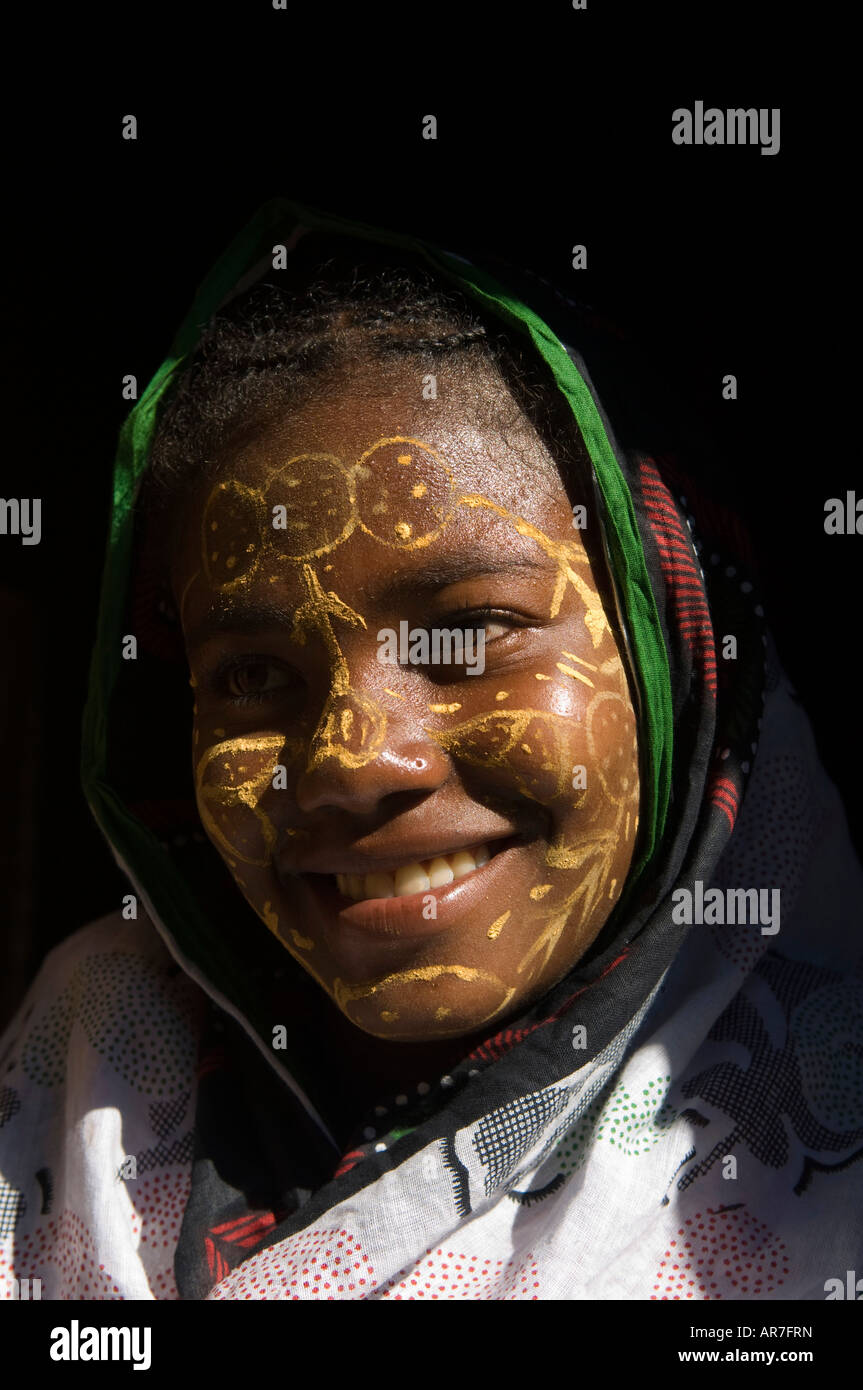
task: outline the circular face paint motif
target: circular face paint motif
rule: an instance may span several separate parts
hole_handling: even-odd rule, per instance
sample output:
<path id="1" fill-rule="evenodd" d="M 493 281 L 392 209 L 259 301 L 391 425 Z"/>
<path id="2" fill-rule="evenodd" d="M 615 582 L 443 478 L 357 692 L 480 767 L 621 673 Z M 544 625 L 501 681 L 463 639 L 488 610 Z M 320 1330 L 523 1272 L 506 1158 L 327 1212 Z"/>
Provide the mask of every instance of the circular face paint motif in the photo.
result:
<path id="1" fill-rule="evenodd" d="M 356 524 L 354 502 L 348 472 L 333 454 L 304 454 L 291 459 L 270 476 L 265 491 L 267 513 L 271 519 L 272 535 L 270 543 L 273 550 L 287 559 L 306 560 L 325 555 L 348 537 Z"/>
<path id="2" fill-rule="evenodd" d="M 356 466 L 356 498 L 362 529 L 383 544 L 398 549 L 425 548 L 437 538 L 451 517 L 455 501 L 452 473 L 436 451 L 410 438 L 397 436 L 379 442 L 363 454 Z"/>
<path id="3" fill-rule="evenodd" d="M 620 694 L 610 691 L 600 691 L 592 698 L 587 714 L 587 741 L 589 754 L 608 800 L 618 808 L 627 801 L 633 780 L 632 763 L 637 744 L 629 705 Z"/>
<path id="4" fill-rule="evenodd" d="M 203 515 L 202 556 L 205 575 L 214 589 L 226 590 L 248 581 L 257 567 L 266 533 L 266 520 L 263 495 L 258 491 L 234 479 L 217 484 L 211 493 Z"/>

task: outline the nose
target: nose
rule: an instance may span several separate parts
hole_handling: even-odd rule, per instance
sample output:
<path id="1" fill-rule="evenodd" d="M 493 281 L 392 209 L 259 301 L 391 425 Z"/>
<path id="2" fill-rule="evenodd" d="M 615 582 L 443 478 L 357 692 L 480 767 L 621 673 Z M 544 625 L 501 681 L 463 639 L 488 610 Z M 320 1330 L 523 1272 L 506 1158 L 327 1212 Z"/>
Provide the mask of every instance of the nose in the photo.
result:
<path id="1" fill-rule="evenodd" d="M 450 774 L 447 753 L 425 734 L 407 727 L 403 716 L 392 715 L 368 698 L 353 692 L 329 702 L 310 746 L 306 766 L 296 784 L 295 797 L 299 809 L 306 814 L 329 806 L 361 815 L 374 812 L 381 801 L 392 794 L 430 792 L 441 786 Z"/>
<path id="2" fill-rule="evenodd" d="M 366 620 L 329 590 L 325 595 L 311 566 L 303 566 L 308 599 L 295 617 L 295 631 L 317 630 L 327 656 L 328 692 L 308 749 L 305 767 L 298 780 L 295 795 L 300 811 L 309 812 L 332 806 L 359 814 L 374 811 L 382 798 L 404 792 L 427 792 L 440 786 L 449 774 L 449 758 L 420 727 L 408 710 L 393 715 L 380 701 L 385 677 L 370 635 Z M 345 652 L 333 629 L 333 619 L 339 619 Z"/>

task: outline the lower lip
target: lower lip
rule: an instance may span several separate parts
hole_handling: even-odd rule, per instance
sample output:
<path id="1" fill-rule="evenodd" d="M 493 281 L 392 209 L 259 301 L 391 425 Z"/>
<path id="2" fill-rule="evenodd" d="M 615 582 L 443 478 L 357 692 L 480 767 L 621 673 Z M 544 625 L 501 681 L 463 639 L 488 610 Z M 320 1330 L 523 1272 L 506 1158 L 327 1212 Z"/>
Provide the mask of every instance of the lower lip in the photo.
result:
<path id="1" fill-rule="evenodd" d="M 305 877 L 325 923 L 339 936 L 355 933 L 381 941 L 422 939 L 444 933 L 463 923 L 465 916 L 478 909 L 512 867 L 512 856 L 524 844 L 508 842 L 507 848 L 499 850 L 485 865 L 442 887 L 402 897 L 366 899 L 358 902 L 350 900 L 338 890 L 332 877 L 319 875 Z M 435 899 L 436 917 L 423 916 L 430 896 Z"/>

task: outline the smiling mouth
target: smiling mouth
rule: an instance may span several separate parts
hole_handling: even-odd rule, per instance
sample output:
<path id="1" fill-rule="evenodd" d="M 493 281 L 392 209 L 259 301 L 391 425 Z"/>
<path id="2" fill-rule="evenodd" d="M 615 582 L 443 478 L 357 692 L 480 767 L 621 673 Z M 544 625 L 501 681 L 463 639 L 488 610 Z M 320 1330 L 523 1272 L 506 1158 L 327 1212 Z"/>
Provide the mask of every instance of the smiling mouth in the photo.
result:
<path id="1" fill-rule="evenodd" d="M 450 854 L 406 864 L 391 872 L 379 872 L 366 875 L 348 874 L 334 874 L 336 885 L 342 894 L 358 902 L 371 899 L 404 898 L 442 888 L 473 873 L 487 864 L 494 855 L 485 842 L 471 847 L 463 848 Z M 504 847 L 503 841 L 495 846 L 495 852 Z"/>

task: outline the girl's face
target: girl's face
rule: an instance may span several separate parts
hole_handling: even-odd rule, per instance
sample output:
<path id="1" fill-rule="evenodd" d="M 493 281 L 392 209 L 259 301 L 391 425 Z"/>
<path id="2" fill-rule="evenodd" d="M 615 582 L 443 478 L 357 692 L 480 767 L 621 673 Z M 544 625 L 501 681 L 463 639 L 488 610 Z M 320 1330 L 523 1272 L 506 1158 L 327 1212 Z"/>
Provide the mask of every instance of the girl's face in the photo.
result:
<path id="1" fill-rule="evenodd" d="M 227 450 L 191 505 L 174 573 L 195 694 L 194 757 L 198 806 L 204 826 L 253 910 L 359 1030 L 389 1040 L 438 1040 L 502 1026 L 568 972 L 594 940 L 621 892 L 632 859 L 639 805 L 636 723 L 621 657 L 560 477 L 531 426 L 516 413 L 493 429 L 476 424 L 501 413 L 501 388 L 490 379 L 437 377 L 437 399 L 423 399 L 423 378 L 402 367 L 346 377 L 318 399 Z M 465 659 L 457 666 L 458 645 L 435 630 L 463 635 Z"/>

